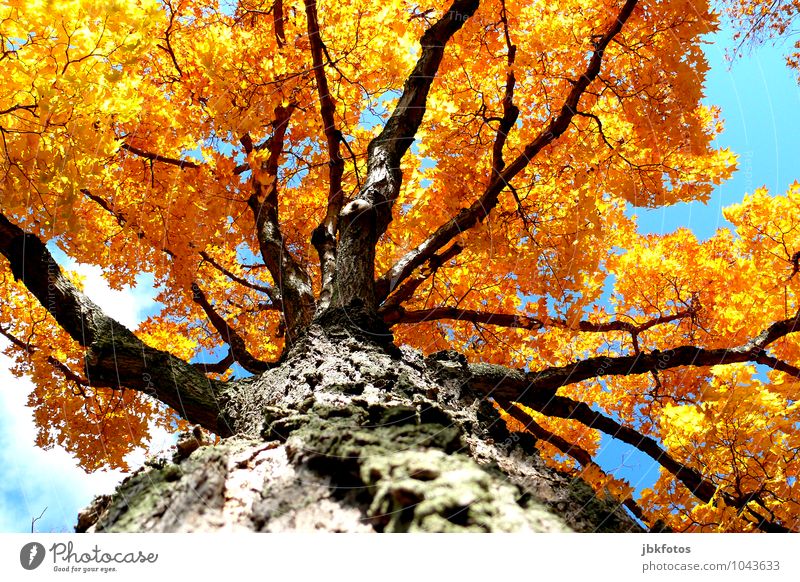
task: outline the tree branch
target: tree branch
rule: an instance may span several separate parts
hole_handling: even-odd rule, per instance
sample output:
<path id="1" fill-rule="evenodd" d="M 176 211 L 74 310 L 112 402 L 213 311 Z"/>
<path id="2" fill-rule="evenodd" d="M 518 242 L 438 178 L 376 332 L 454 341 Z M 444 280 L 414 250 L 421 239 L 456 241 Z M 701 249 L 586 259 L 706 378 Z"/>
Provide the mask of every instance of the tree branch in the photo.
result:
<path id="1" fill-rule="evenodd" d="M 385 322 L 391 324 L 407 324 L 446 319 L 521 329 L 536 330 L 550 326 L 579 331 L 600 333 L 616 331 L 624 331 L 633 335 L 637 335 L 654 326 L 690 317 L 695 312 L 690 309 L 652 319 L 640 324 L 625 321 L 593 322 L 583 320 L 572 323 L 562 319 L 550 318 L 542 319 L 524 315 L 490 312 L 450 307 L 440 307 L 416 310 L 405 310 L 399 305 L 383 311 Z"/>
<path id="2" fill-rule="evenodd" d="M 236 275 L 221 265 L 205 251 L 200 251 L 201 258 L 220 272 L 241 285 L 263 293 L 269 298 L 275 309 L 281 309 L 281 301 L 279 295 L 273 287 L 252 282 Z"/>
<path id="3" fill-rule="evenodd" d="M 674 459 L 668 452 L 661 448 L 655 440 L 619 423 L 612 419 L 592 409 L 585 403 L 560 396 L 552 396 L 545 402 L 531 402 L 530 407 L 548 416 L 576 420 L 590 428 L 594 428 L 635 447 L 649 456 L 669 472 L 700 500 L 706 503 L 710 502 L 716 495 L 725 501 L 726 505 L 742 509 L 752 500 L 756 498 L 758 494 L 746 494 L 736 497 L 722 490 L 711 481 L 705 479 L 699 471 Z M 789 532 L 793 530 L 759 516 L 762 521 L 761 526 L 766 531 Z"/>
<path id="4" fill-rule="evenodd" d="M 575 81 L 557 116 L 544 127 L 533 141 L 528 144 L 520 155 L 500 172 L 493 175 L 480 198 L 467 208 L 461 209 L 457 215 L 440 227 L 422 243 L 403 257 L 391 268 L 379 278 L 375 285 L 375 293 L 378 300 L 383 300 L 397 284 L 405 280 L 412 271 L 427 261 L 431 256 L 461 233 L 472 228 L 486 217 L 499 201 L 499 194 L 510 184 L 514 177 L 527 167 L 542 150 L 560 137 L 567 129 L 577 110 L 578 103 L 588 87 L 599 74 L 605 50 L 620 31 L 633 12 L 638 0 L 627 0 L 610 27 L 594 44 L 595 49 L 583 74 Z"/>
<path id="5" fill-rule="evenodd" d="M 604 376 L 617 375 L 636 375 L 680 367 L 706 367 L 724 364 L 751 362 L 769 365 L 778 369 L 779 361 L 766 354 L 764 350 L 770 343 L 797 330 L 800 314 L 800 310 L 794 317 L 774 323 L 748 342 L 736 347 L 710 349 L 684 345 L 664 351 L 655 350 L 649 353 L 641 352 L 632 356 L 594 357 L 561 366 L 547 368 L 543 370 L 527 372 L 491 364 L 473 364 L 476 388 L 490 395 L 523 403 L 551 396 L 562 386 Z M 786 373 L 800 372 L 797 368 L 785 363 Z"/>
<path id="6" fill-rule="evenodd" d="M 704 502 L 710 501 L 717 492 L 717 486 L 704 478 L 698 471 L 677 461 L 661 448 L 655 440 L 627 427 L 604 415 L 591 409 L 586 403 L 580 402 L 561 396 L 553 395 L 545 401 L 538 399 L 525 404 L 543 414 L 553 417 L 576 420 L 590 428 L 594 428 L 635 447 L 649 456 L 677 478 L 695 495 Z M 728 501 L 734 501 L 729 496 Z"/>
<path id="7" fill-rule="evenodd" d="M 389 119 L 378 136 L 373 139 L 369 146 L 368 168 L 371 175 L 381 165 L 382 171 L 398 172 L 401 159 L 412 143 L 426 111 L 427 97 L 444 55 L 445 45 L 476 11 L 479 4 L 479 0 L 455 0 L 445 14 L 424 33 L 420 40 L 422 51 L 412 72 L 405 82 L 404 89 Z M 390 193 L 395 197 L 399 191 L 399 187 Z M 381 202 L 393 203 L 394 197 Z M 387 208 L 384 212 L 390 215 L 391 208 Z"/>
<path id="8" fill-rule="evenodd" d="M 80 375 L 74 372 L 70 367 L 51 355 L 47 357 L 47 362 L 56 369 L 63 374 L 66 379 L 81 386 L 89 386 L 89 381 Z M 0 325 L 0 335 L 5 337 L 17 348 L 29 355 L 33 354 L 37 348 L 19 339 Z"/>
<path id="9" fill-rule="evenodd" d="M 192 366 L 204 373 L 223 373 L 229 369 L 236 361 L 231 350 L 229 349 L 225 357 L 220 361 L 213 363 L 193 363 Z"/>
<path id="10" fill-rule="evenodd" d="M 39 516 L 31 519 L 31 533 L 34 533 L 35 523 L 40 520 L 41 520 L 45 512 L 47 511 L 48 507 L 46 506 L 40 514 Z"/>
<path id="11" fill-rule="evenodd" d="M 198 304 L 205 313 L 213 327 L 230 347 L 231 353 L 235 359 L 244 369 L 253 374 L 258 374 L 272 368 L 270 364 L 254 357 L 247 349 L 243 339 L 212 306 L 199 286 L 193 281 L 192 285 L 193 301 Z"/>
<path id="12" fill-rule="evenodd" d="M 34 114 L 37 108 L 37 104 L 33 104 L 21 105 L 14 105 L 4 110 L 0 111 L 0 115 L 4 115 L 7 114 L 12 113 L 19 110 L 24 110 Z"/>
<path id="13" fill-rule="evenodd" d="M 509 133 L 518 119 L 520 109 L 513 103 L 514 91 L 516 81 L 513 69 L 515 61 L 517 47 L 511 41 L 505 0 L 501 0 L 501 21 L 503 26 L 507 49 L 507 70 L 505 91 L 502 103 L 503 107 L 503 112 L 493 145 L 492 158 L 492 168 L 494 175 L 500 175 L 505 165 L 503 158 L 503 150 Z"/>
<path id="14" fill-rule="evenodd" d="M 720 493 L 727 504 L 741 509 L 758 521 L 756 525 L 765 531 L 792 531 L 781 524 L 768 520 L 745 505 L 756 497 L 751 493 L 735 497 L 726 492 L 718 493 L 717 487 L 696 470 L 676 461 L 651 438 L 643 435 L 594 410 L 586 404 L 556 394 L 560 387 L 592 378 L 610 375 L 634 375 L 683 366 L 700 367 L 734 363 L 753 362 L 765 364 L 800 378 L 800 369 L 768 356 L 764 351 L 772 342 L 798 330 L 799 312 L 793 317 L 773 323 L 751 340 L 733 348 L 708 349 L 691 346 L 682 346 L 662 352 L 639 353 L 634 356 L 606 357 L 595 357 L 563 366 L 532 372 L 491 364 L 472 364 L 468 366 L 468 383 L 471 388 L 500 402 L 517 402 L 549 416 L 576 420 L 630 444 L 650 456 L 678 479 L 699 499 L 707 502 Z"/>
<path id="15" fill-rule="evenodd" d="M 0 213 L 0 252 L 8 260 L 15 279 L 21 281 L 64 330 L 76 341 L 86 349 L 85 360 L 86 378 L 91 386 L 119 389 L 125 387 L 143 392 L 170 406 L 186 419 L 222 436 L 228 436 L 231 431 L 219 414 L 225 383 L 208 378 L 188 363 L 170 354 L 148 346 L 122 325 L 107 315 L 67 279 L 45 245 L 36 235 L 26 233 Z"/>
<path id="16" fill-rule="evenodd" d="M 273 24 L 276 41 L 279 49 L 286 45 L 284 22 L 283 0 L 274 0 L 272 8 L 273 14 Z"/>
<path id="17" fill-rule="evenodd" d="M 256 233 L 262 257 L 280 293 L 287 332 L 285 337 L 288 346 L 310 322 L 314 313 L 315 303 L 310 276 L 296 260 L 287 247 L 280 229 L 278 213 L 278 169 L 288 122 L 295 108 L 293 103 L 287 107 L 280 105 L 275 108 L 275 118 L 272 124 L 273 133 L 266 145 L 269 154 L 267 159 L 260 163 L 260 167 L 254 167 L 251 182 L 253 191 L 248 200 L 248 204 L 253 213 L 256 226 Z M 251 142 L 243 137 L 242 142 L 248 154 L 252 153 L 254 149 Z"/>
<path id="18" fill-rule="evenodd" d="M 169 157 L 150 152 L 145 151 L 125 143 L 122 143 L 119 148 L 128 151 L 140 157 L 153 161 L 157 161 L 168 164 L 177 166 L 181 168 L 186 168 L 197 169 L 203 166 L 194 162 Z"/>
<path id="19" fill-rule="evenodd" d="M 391 325 L 398 324 L 408 324 L 440 320 L 444 319 L 486 324 L 512 328 L 516 328 L 533 330 L 545 327 L 544 322 L 536 318 L 520 315 L 496 313 L 449 307 L 440 307 L 416 310 L 407 310 L 400 306 L 396 306 L 383 311 L 384 321 Z"/>
<path id="20" fill-rule="evenodd" d="M 342 178 L 344 171 L 344 160 L 341 154 L 340 144 L 343 140 L 342 135 L 335 125 L 335 106 L 330 92 L 324 67 L 323 54 L 324 47 L 320 34 L 318 21 L 316 0 L 304 0 L 308 26 L 308 34 L 318 95 L 320 100 L 320 110 L 328 149 L 329 187 L 326 213 L 322 221 L 313 232 L 311 241 L 317 251 L 320 260 L 321 282 L 318 310 L 324 310 L 329 305 L 335 275 L 336 261 L 336 236 L 338 228 L 339 216 L 343 203 Z"/>
<path id="21" fill-rule="evenodd" d="M 478 8 L 479 0 L 454 0 L 445 14 L 425 31 L 420 40 L 421 48 L 420 55 L 412 72 L 406 80 L 403 91 L 391 115 L 379 134 L 369 143 L 367 155 L 367 174 L 365 183 L 354 200 L 343 207 L 340 216 L 340 237 L 336 268 L 336 282 L 331 302 L 336 307 L 343 307 L 357 300 L 371 309 L 377 306 L 376 300 L 374 267 L 376 243 L 392 220 L 392 208 L 401 188 L 402 176 L 400 169 L 401 160 L 413 141 L 426 110 L 427 97 L 444 55 L 445 45 Z M 386 297 L 385 293 L 380 296 L 381 301 Z"/>

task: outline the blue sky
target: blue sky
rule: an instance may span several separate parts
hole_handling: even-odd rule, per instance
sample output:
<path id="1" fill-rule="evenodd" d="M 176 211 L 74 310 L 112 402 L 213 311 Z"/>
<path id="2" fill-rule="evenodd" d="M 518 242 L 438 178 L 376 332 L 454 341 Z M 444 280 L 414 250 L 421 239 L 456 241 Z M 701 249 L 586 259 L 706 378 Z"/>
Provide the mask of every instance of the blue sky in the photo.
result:
<path id="1" fill-rule="evenodd" d="M 741 200 L 744 193 L 748 193 L 761 186 L 766 186 L 773 194 L 785 192 L 789 185 L 800 178 L 800 89 L 795 72 L 786 68 L 783 56 L 786 46 L 764 46 L 732 64 L 725 60 L 725 49 L 732 45 L 726 32 L 715 35 L 715 43 L 705 48 L 711 67 L 706 85 L 706 104 L 721 106 L 726 129 L 716 142 L 721 147 L 728 147 L 739 155 L 739 168 L 733 178 L 716 189 L 708 203 L 683 203 L 658 209 L 648 210 L 636 209 L 641 232 L 668 233 L 681 226 L 691 228 L 700 239 L 707 239 L 720 227 L 730 226 L 722 216 L 721 208 Z"/>
<path id="2" fill-rule="evenodd" d="M 681 226 L 689 227 L 702 239 L 709 238 L 717 228 L 726 226 L 720 208 L 740 200 L 744 194 L 764 184 L 774 193 L 781 193 L 800 176 L 800 91 L 794 73 L 784 66 L 783 47 L 765 46 L 729 66 L 724 57 L 724 50 L 728 43 L 723 33 L 706 50 L 712 66 L 706 87 L 707 103 L 721 106 L 726 128 L 717 143 L 740 154 L 739 169 L 734 178 L 716 190 L 708 204 L 693 203 L 652 210 L 634 209 L 642 232 L 665 233 Z M 30 532 L 31 518 L 47 510 L 35 529 L 45 532 L 72 531 L 78 511 L 96 494 L 110 492 L 123 475 L 117 472 L 100 472 L 86 476 L 69 454 L 57 448 L 46 451 L 34 447 L 35 429 L 30 411 L 25 405 L 31 387 L 28 381 L 10 376 L 8 358 L 0 358 L 0 532 Z M 102 279 L 98 269 L 83 266 L 79 268 L 86 277 L 86 292 L 110 314 L 134 328 L 153 308 L 154 291 L 145 276 L 134 289 L 111 291 Z M 630 481 L 639 490 L 653 484 L 658 472 L 649 457 L 606 438 L 598 460 L 601 466 Z M 169 444 L 169 435 L 157 434 L 152 444 L 156 450 Z"/>
<path id="3" fill-rule="evenodd" d="M 795 72 L 787 68 L 783 57 L 785 46 L 765 45 L 733 63 L 726 61 L 725 51 L 732 43 L 726 31 L 715 35 L 714 44 L 708 45 L 705 51 L 711 66 L 706 85 L 706 104 L 721 106 L 725 129 L 715 143 L 720 147 L 727 147 L 739 154 L 738 169 L 734 176 L 715 190 L 707 203 L 681 203 L 657 209 L 630 208 L 628 213 L 637 215 L 639 232 L 661 234 L 674 231 L 677 227 L 689 227 L 701 241 L 710 238 L 717 229 L 731 227 L 722 214 L 722 208 L 741 200 L 745 194 L 765 185 L 773 194 L 783 194 L 789 185 L 800 178 L 800 89 Z M 601 467 L 629 481 L 638 494 L 641 490 L 652 486 L 658 477 L 658 465 L 642 452 L 604 435 L 597 460 Z"/>

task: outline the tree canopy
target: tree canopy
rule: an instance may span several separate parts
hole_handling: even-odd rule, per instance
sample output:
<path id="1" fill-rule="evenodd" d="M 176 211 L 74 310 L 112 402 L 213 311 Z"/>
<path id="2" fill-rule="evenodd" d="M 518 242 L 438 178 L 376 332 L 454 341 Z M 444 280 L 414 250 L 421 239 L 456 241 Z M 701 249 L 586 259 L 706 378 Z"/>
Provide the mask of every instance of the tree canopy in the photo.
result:
<path id="1" fill-rule="evenodd" d="M 0 175 L 2 210 L 0 217 L 0 328 L 19 374 L 31 375 L 36 387 L 31 396 L 42 446 L 63 445 L 89 469 L 126 466 L 125 458 L 154 429 L 192 421 L 226 436 L 214 417 L 214 390 L 238 372 L 263 373 L 326 309 L 362 305 L 393 331 L 395 341 L 424 351 L 458 350 L 473 364 L 474 385 L 494 400 L 514 429 L 531 431 L 547 461 L 620 498 L 641 520 L 682 530 L 784 531 L 797 528 L 800 464 L 800 346 L 794 332 L 800 312 L 800 185 L 780 194 L 757 190 L 723 212 L 732 225 L 701 242 L 686 228 L 662 235 L 638 233 L 629 209 L 706 199 L 736 168 L 736 153 L 712 146 L 722 127 L 719 110 L 701 103 L 707 66 L 703 37 L 719 28 L 720 14 L 702 0 L 452 0 L 420 5 L 414 1 L 166 0 L 10 0 L 0 7 Z M 112 288 L 132 285 L 140 272 L 154 273 L 162 309 L 131 332 L 109 318 L 83 295 L 80 277 L 62 270 L 53 257 L 56 248 L 78 262 L 99 265 Z M 662 468 L 657 483 L 634 501 L 632 485 L 602 471 L 594 460 L 603 432 L 648 453 Z M 797 3 L 741 2 L 722 4 L 746 35 L 783 34 Z"/>

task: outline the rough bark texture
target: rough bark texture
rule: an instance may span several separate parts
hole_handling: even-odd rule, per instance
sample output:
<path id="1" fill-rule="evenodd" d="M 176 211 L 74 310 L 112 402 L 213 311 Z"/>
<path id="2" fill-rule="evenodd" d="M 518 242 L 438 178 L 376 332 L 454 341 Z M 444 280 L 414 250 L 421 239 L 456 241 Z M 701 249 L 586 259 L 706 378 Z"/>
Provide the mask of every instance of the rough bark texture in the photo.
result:
<path id="1" fill-rule="evenodd" d="M 189 435 L 172 459 L 157 460 L 124 481 L 112 497 L 99 498 L 80 515 L 77 531 L 140 531 L 157 532 L 239 530 L 252 531 L 320 530 L 327 531 L 641 531 L 615 500 L 598 498 L 584 482 L 546 467 L 537 454 L 530 434 L 509 433 L 491 402 L 466 387 L 470 371 L 462 355 L 444 351 L 426 358 L 412 349 L 397 348 L 363 311 L 329 310 L 288 353 L 282 365 L 243 382 L 228 396 L 224 416 L 235 435 L 214 446 L 202 446 Z"/>

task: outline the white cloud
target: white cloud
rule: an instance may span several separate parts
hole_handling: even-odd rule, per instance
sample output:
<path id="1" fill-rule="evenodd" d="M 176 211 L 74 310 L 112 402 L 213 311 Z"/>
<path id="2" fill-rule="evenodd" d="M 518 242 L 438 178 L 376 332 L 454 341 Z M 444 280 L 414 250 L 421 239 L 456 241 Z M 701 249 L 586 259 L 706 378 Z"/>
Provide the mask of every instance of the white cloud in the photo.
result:
<path id="1" fill-rule="evenodd" d="M 4 502 L 0 511 L 0 531 L 30 531 L 30 520 L 47 508 L 42 520 L 37 523 L 37 531 L 69 530 L 76 520 L 77 509 L 87 504 L 94 495 L 111 491 L 124 474 L 118 471 L 87 474 L 79 468 L 74 457 L 60 447 L 44 450 L 35 446 L 36 429 L 31 409 L 26 406 L 27 397 L 34 387 L 27 378 L 16 378 L 9 371 L 12 362 L 5 356 L 0 356 L 0 464 L 2 471 L 0 482 L 0 497 Z"/>
<path id="2" fill-rule="evenodd" d="M 61 447 L 44 450 L 35 446 L 36 429 L 31 409 L 26 406 L 28 396 L 33 388 L 29 379 L 14 377 L 9 370 L 12 363 L 7 357 L 0 355 L 0 466 L 2 473 L 0 480 L 0 532 L 30 532 L 31 520 L 47 508 L 43 517 L 36 525 L 36 531 L 72 531 L 78 513 L 95 495 L 111 492 L 124 475 L 121 471 L 97 472 L 89 475 L 79 467 L 75 458 Z M 135 289 L 111 290 L 104 280 L 99 267 L 74 263 L 62 254 L 56 258 L 65 268 L 75 270 L 85 277 L 83 291 L 109 315 L 133 330 L 146 316 L 155 309 L 153 279 L 150 275 L 139 276 Z M 158 451 L 164 449 L 174 442 L 174 437 L 164 430 L 152 430 L 151 450 Z M 131 455 L 129 459 L 132 468 L 144 462 L 144 454 L 140 452 Z M 6 347 L 7 343 L 2 343 L 0 349 Z"/>
<path id="3" fill-rule="evenodd" d="M 108 315 L 130 329 L 135 329 L 158 304 L 154 300 L 155 293 L 153 275 L 146 273 L 140 274 L 137 278 L 137 284 L 134 288 L 127 287 L 120 290 L 111 289 L 103 278 L 102 270 L 99 266 L 77 263 L 67 258 L 57 257 L 63 268 L 77 272 L 84 278 L 84 293 L 93 301 Z"/>

